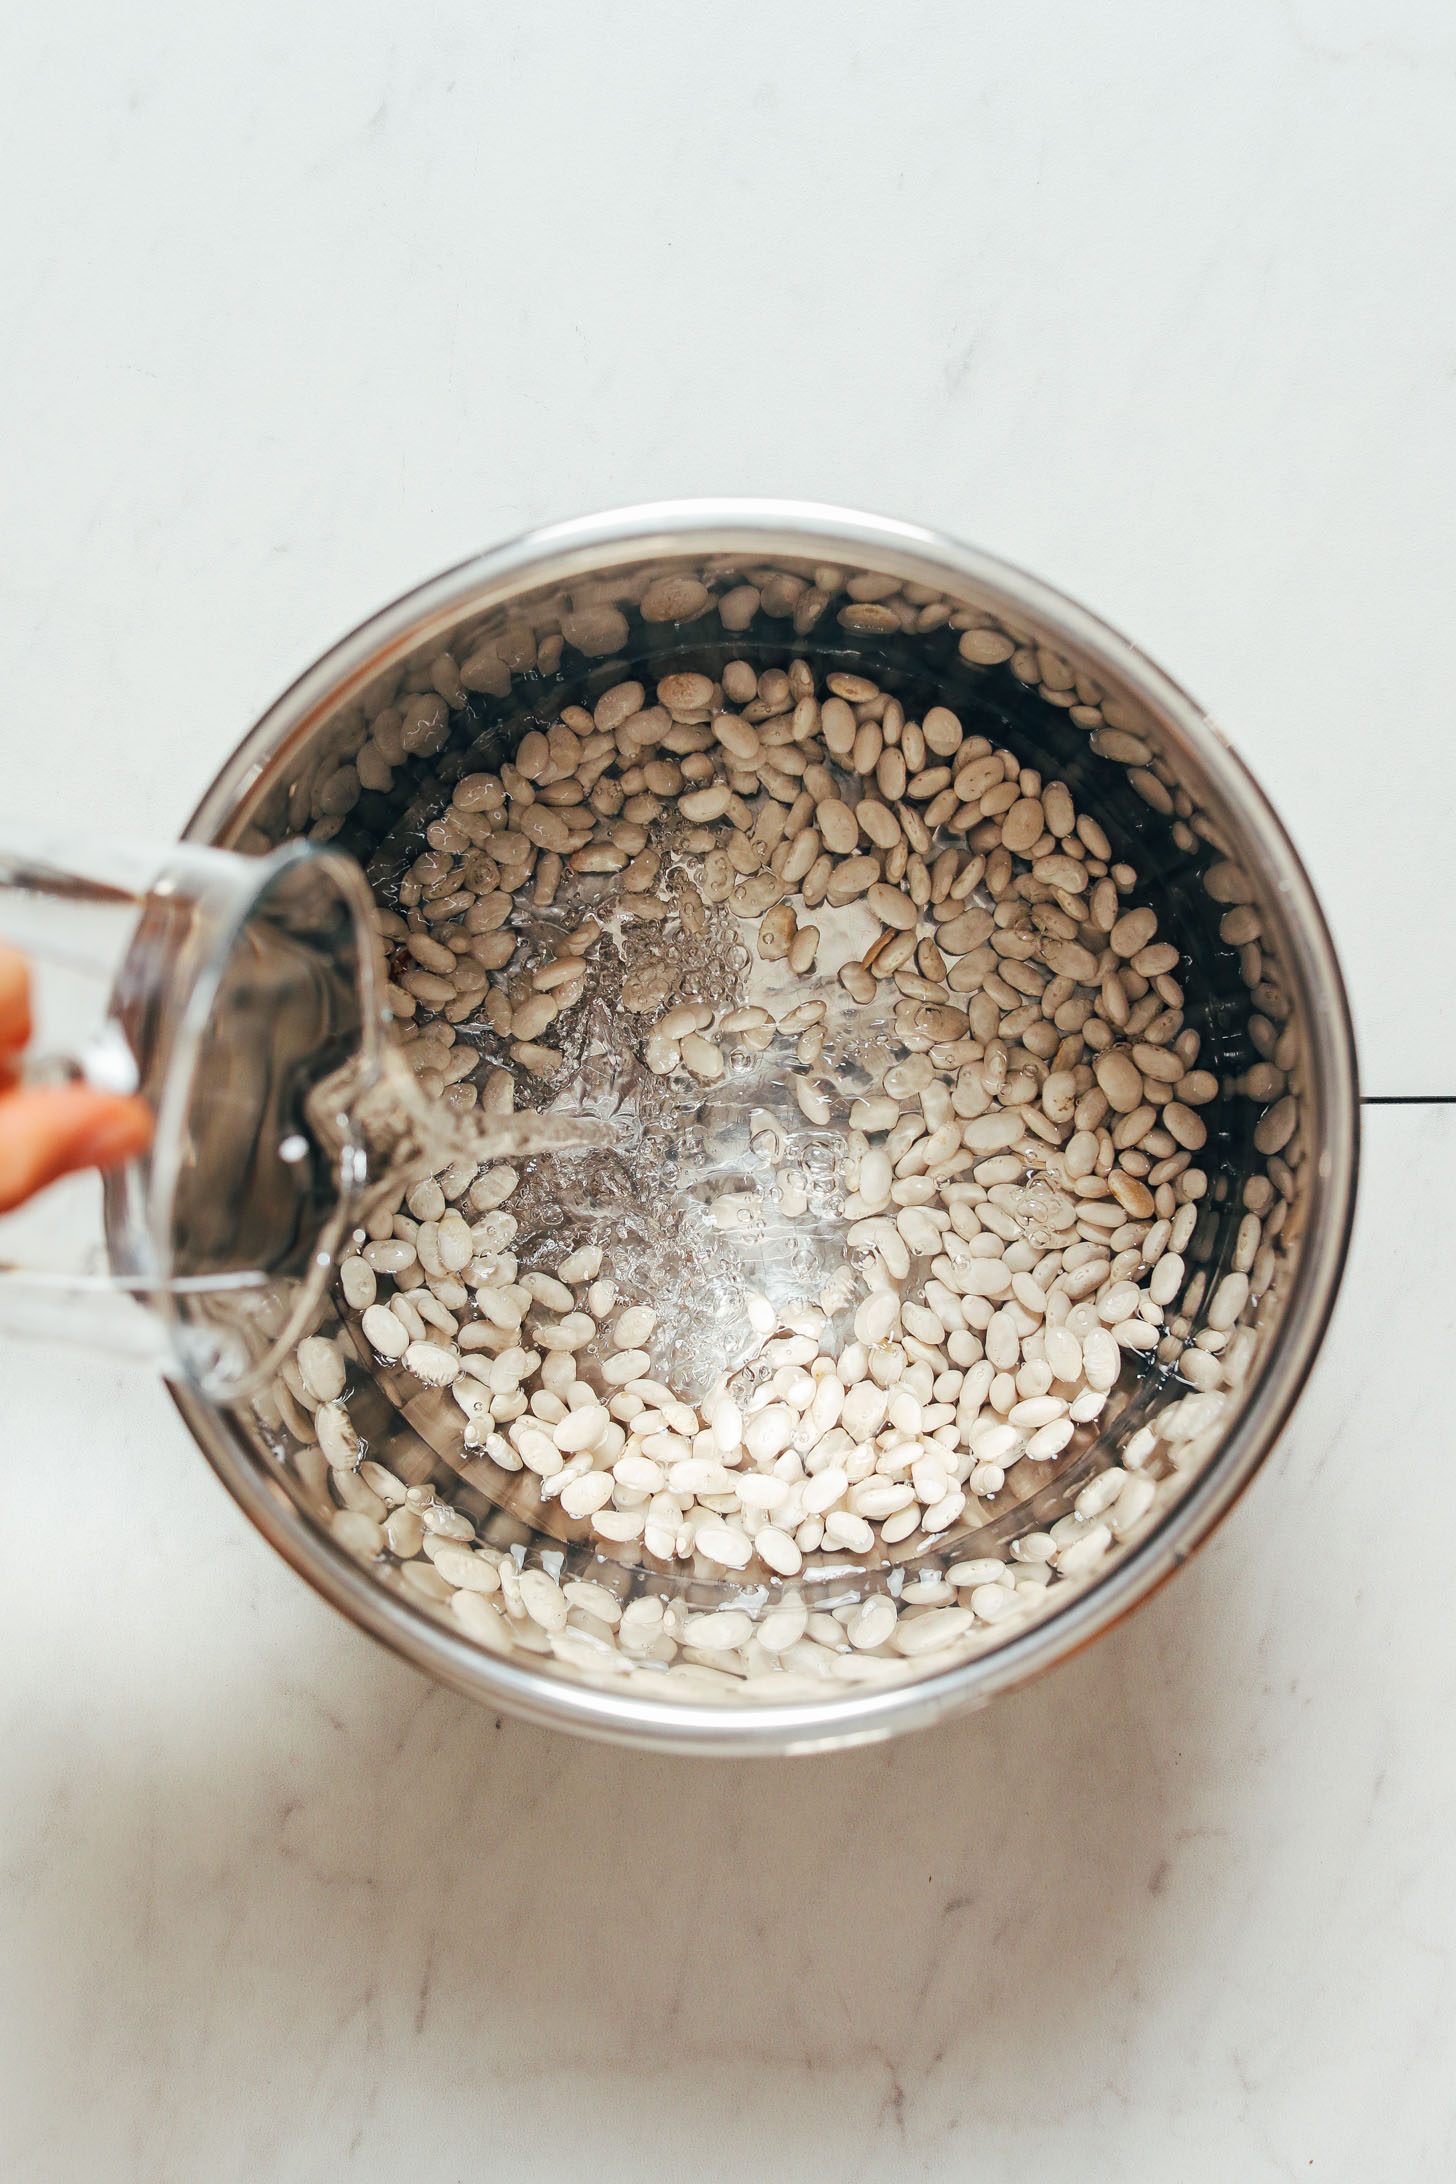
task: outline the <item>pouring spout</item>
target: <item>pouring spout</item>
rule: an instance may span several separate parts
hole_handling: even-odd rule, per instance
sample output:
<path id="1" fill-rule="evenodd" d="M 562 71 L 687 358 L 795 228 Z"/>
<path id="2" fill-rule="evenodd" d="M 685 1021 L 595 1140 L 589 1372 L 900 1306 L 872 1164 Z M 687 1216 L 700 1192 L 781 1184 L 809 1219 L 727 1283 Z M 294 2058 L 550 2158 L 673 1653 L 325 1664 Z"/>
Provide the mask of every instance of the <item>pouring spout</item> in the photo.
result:
<path id="1" fill-rule="evenodd" d="M 484 1162 L 611 1147 L 619 1141 L 620 1127 L 608 1118 L 562 1112 L 454 1110 L 427 1096 L 406 1060 L 395 1048 L 385 1048 L 376 1074 L 363 1082 L 361 1061 L 354 1059 L 315 1086 L 306 1100 L 306 1118 L 315 1140 L 334 1163 L 354 1198 L 353 1217 L 363 1219 L 398 1187 L 402 1177 L 417 1177 L 423 1168 L 438 1171 L 463 1158 Z"/>

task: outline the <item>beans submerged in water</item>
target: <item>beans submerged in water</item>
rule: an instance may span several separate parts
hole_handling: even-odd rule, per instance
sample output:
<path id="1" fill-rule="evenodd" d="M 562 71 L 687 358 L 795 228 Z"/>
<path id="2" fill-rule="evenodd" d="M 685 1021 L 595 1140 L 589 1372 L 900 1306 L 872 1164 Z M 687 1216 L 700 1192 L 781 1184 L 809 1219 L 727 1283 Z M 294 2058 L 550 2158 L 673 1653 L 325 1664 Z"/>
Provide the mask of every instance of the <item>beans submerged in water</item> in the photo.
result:
<path id="1" fill-rule="evenodd" d="M 701 1103 L 733 1101 L 735 1077 L 770 1055 L 785 1104 L 748 1122 L 755 1187 L 724 1189 L 708 1208 L 721 1234 L 825 1219 L 831 1187 L 843 1258 L 808 1299 L 742 1298 L 738 1370 L 691 1401 L 675 1387 L 670 1318 L 601 1244 L 536 1245 L 526 1271 L 516 1263 L 518 1166 L 425 1173 L 340 1266 L 340 1334 L 308 1336 L 261 1410 L 322 1459 L 334 1538 L 495 1652 L 518 1647 L 667 1696 L 802 1696 L 930 1671 L 1012 1630 L 1144 1524 L 1180 1448 L 1209 1430 L 1251 1355 L 1247 1325 L 1267 1284 L 1281 1185 L 1252 1179 L 1232 1265 L 1205 1265 L 1196 1241 L 1223 1081 L 1185 1005 L 1177 951 L 1096 819 L 942 703 L 915 720 L 868 676 L 725 658 L 721 668 L 619 680 L 522 739 L 514 762 L 465 774 L 380 923 L 417 1081 L 437 1099 L 496 1109 L 549 1103 L 589 1058 L 593 1006 L 610 1006 L 641 1068 L 689 1129 Z M 938 628 L 951 610 L 884 581 L 825 571 L 710 587 L 690 576 L 654 579 L 639 603 L 646 624 L 806 631 L 827 613 L 848 630 Z M 559 1567 L 480 1538 L 479 1522 L 369 1454 L 349 1360 L 402 1410 L 417 1401 L 430 1446 L 447 1430 L 538 1531 L 599 1548 L 601 1583 Z M 1260 999 L 1259 1055 L 1239 1089 L 1261 1103 L 1253 1141 L 1277 1175 L 1298 1155 L 1297 1073 L 1244 875 L 1224 859 L 1206 880 Z M 1024 1493 L 1091 1444 L 1116 1389 L 1157 1368 L 1189 1391 L 1127 1438 L 1050 1526 L 957 1561 L 952 1543 L 996 1516 L 1011 1472 L 1029 1466 Z M 1157 810 L 1169 795 L 1142 739 L 1110 723 L 1068 667 L 977 621 L 955 625 L 965 662 L 1036 682 Z M 436 695 L 378 709 L 356 767 L 366 786 L 448 741 L 448 706 Z M 684 943 L 722 928 L 742 946 L 740 990 L 708 1000 L 691 984 Z M 629 630 L 617 608 L 584 607 L 561 632 L 591 658 L 621 652 Z M 506 653 L 480 646 L 435 686 L 505 694 Z M 819 1608 L 799 1589 L 821 1574 L 859 1570 Z M 717 1586 L 723 1605 L 682 1607 L 686 1579 Z"/>

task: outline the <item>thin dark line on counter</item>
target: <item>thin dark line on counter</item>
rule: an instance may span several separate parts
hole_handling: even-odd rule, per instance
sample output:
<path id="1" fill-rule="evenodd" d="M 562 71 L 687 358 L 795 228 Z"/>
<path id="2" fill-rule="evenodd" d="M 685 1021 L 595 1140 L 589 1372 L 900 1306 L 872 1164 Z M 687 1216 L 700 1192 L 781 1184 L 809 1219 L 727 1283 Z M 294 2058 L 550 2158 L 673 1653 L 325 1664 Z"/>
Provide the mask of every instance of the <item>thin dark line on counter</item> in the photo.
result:
<path id="1" fill-rule="evenodd" d="M 1361 1095 L 1361 1106 L 1383 1105 L 1456 1104 L 1456 1095 Z"/>

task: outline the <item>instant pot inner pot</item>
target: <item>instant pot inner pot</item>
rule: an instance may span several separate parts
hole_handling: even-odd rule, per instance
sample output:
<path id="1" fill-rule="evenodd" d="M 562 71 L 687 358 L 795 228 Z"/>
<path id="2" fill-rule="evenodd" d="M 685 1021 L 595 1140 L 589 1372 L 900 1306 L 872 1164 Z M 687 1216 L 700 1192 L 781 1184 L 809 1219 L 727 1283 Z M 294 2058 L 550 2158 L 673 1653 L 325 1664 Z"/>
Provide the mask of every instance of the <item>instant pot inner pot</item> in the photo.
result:
<path id="1" fill-rule="evenodd" d="M 1060 782 L 1136 879 L 1126 903 L 1150 905 L 1177 964 L 1136 982 L 1198 1034 L 1197 1068 L 1217 1081 L 1197 1111 L 1207 1137 L 1195 1150 L 1153 1138 L 1183 1269 L 1152 1348 L 1128 1349 L 1107 1407 L 1047 1460 L 1013 1453 L 999 1491 L 973 1494 L 947 1532 L 858 1555 L 824 1547 L 795 1574 L 666 1562 L 564 1515 L 532 1470 L 506 1470 L 466 1440 L 460 1407 L 372 1355 L 343 1309 L 329 1326 L 349 1364 L 349 1415 L 366 1449 L 422 1514 L 498 1565 L 492 1621 L 460 1611 L 429 1553 L 366 1552 L 370 1575 L 413 1607 L 555 1676 L 622 1682 L 662 1700 L 824 1697 L 945 1668 L 1053 1614 L 1143 1540 L 1208 1466 L 1252 1390 L 1296 1278 L 1317 1127 L 1304 1081 L 1306 995 L 1287 970 L 1283 912 L 1199 763 L 1108 664 L 967 588 L 954 593 L 840 563 L 683 555 L 648 560 L 453 615 L 340 691 L 266 763 L 223 835 L 229 845 L 260 852 L 300 832 L 353 853 L 388 907 L 463 777 L 499 772 L 525 737 L 633 677 L 647 690 L 684 671 L 721 683 L 730 661 L 763 673 L 807 662 L 818 694 L 869 687 L 919 722 L 936 706 L 1048 783 Z M 669 999 L 732 1005 L 756 974 L 755 926 L 717 905 L 690 931 L 679 915 L 672 874 L 693 869 L 665 837 L 656 891 L 668 910 L 643 926 L 612 927 L 594 952 L 585 995 L 550 1034 L 564 1062 L 546 1077 L 516 1069 L 517 1103 L 616 1116 L 618 1150 L 521 1163 L 509 1243 L 523 1273 L 595 1244 L 623 1302 L 657 1309 L 651 1372 L 697 1401 L 716 1378 L 747 1406 L 775 1366 L 742 1315 L 747 1295 L 767 1295 L 784 1326 L 844 1260 L 843 1114 L 817 1129 L 786 1092 L 793 1045 L 731 1055 L 723 1083 L 651 1075 L 639 1059 L 653 1016 L 623 1009 L 620 988 L 635 967 L 669 964 Z M 823 1616 L 884 1593 L 906 1617 L 972 1599 L 989 1583 L 1011 1600 L 923 1658 L 889 1648 L 824 1649 L 829 1668 L 756 1675 L 690 1642 L 691 1619 L 729 1605 L 761 1624 L 786 1604 Z M 312 1520 L 347 1540 L 351 1491 L 317 1446 L 294 1384 L 241 1420 L 259 1455 Z M 831 972 L 783 986 L 831 1000 L 830 1059 L 845 1101 L 865 1091 L 896 1046 L 896 977 L 853 1005 Z M 523 889 L 516 919 L 529 946 L 570 930 L 616 883 L 568 873 L 553 905 L 537 910 Z M 807 1206 L 784 1212 L 773 1191 L 742 1190 L 756 1128 L 784 1133 Z M 457 1024 L 455 1054 L 479 1050 L 467 1087 L 510 1063 L 509 1046 L 480 1015 Z M 536 1570 L 566 1587 L 566 1622 L 553 1630 L 521 1610 L 520 1578 Z M 655 1653 L 622 1654 L 622 1614 L 644 1599 L 666 1603 Z M 1169 1221 L 1160 1213 L 1119 1220 L 1110 1250 L 1167 1249 Z M 1019 1180 L 1018 1218 L 1036 1243 L 1047 1180 L 1033 1165 Z M 975 846 L 975 829 L 939 834 L 930 848 Z M 830 1320 L 848 1342 L 859 1288 Z M 903 1294 L 920 1295 L 927 1267 L 915 1264 Z"/>

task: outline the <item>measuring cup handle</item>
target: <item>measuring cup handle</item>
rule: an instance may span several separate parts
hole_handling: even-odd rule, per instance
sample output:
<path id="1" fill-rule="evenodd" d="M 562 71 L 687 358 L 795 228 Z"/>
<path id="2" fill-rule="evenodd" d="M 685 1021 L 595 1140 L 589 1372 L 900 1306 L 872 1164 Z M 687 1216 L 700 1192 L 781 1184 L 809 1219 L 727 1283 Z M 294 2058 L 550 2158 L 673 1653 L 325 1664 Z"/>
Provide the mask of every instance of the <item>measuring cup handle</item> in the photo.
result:
<path id="1" fill-rule="evenodd" d="M 168 851 L 109 841 L 89 847 L 78 870 L 75 844 L 41 828 L 20 828 L 11 817 L 0 825 L 0 940 L 21 954 L 32 971 L 29 1009 L 35 1032 L 22 1054 L 6 1054 L 7 1068 L 22 1086 L 40 1088 L 79 1083 L 110 1094 L 133 1095 L 139 1087 L 138 1063 L 121 1026 L 103 1008 L 147 889 L 166 862 Z M 0 1246 L 0 1334 L 101 1348 L 116 1355 L 156 1362 L 166 1356 L 166 1331 L 128 1283 L 110 1276 L 20 1263 L 19 1255 L 49 1260 L 76 1220 L 81 1184 L 70 1184 L 70 1198 L 13 1208 L 5 1221 L 15 1240 Z M 37 987 L 34 968 L 46 973 Z"/>
<path id="2" fill-rule="evenodd" d="M 169 1339 L 162 1323 L 125 1281 L 109 1276 L 54 1275 L 32 1269 L 0 1265 L 0 1334 L 34 1341 L 63 1342 L 162 1367 L 170 1354 Z"/>
<path id="3" fill-rule="evenodd" d="M 0 1334 L 76 1344 L 164 1367 L 175 1364 L 175 1335 L 151 1307 L 160 1299 L 183 1300 L 189 1297 L 218 1297 L 266 1287 L 263 1276 L 253 1273 L 201 1278 L 176 1277 L 155 1282 L 116 1274 L 55 1273 L 0 1262 Z"/>
<path id="4" fill-rule="evenodd" d="M 71 1085 L 114 1096 L 135 1095 L 140 1080 L 136 1060 L 119 1026 L 112 1020 L 90 1021 L 70 1054 L 41 1050 L 31 1033 L 37 1012 L 47 1034 L 59 1028 L 29 983 L 31 959 L 55 962 L 94 981 L 109 967 L 97 943 L 106 926 L 74 914 L 83 903 L 114 902 L 119 891 L 109 882 L 62 880 L 64 914 L 46 917 L 52 900 L 34 883 L 54 873 L 48 843 L 20 848 L 12 837 L 0 842 L 0 932 L 19 949 L 0 965 L 1 1091 L 56 1093 L 56 1098 L 3 1100 L 0 1123 L 6 1137 L 9 1211 L 17 1215 L 62 1165 L 67 1173 L 90 1166 L 80 1134 L 115 1116 L 124 1130 L 112 1157 L 129 1144 L 139 1150 L 147 1135 L 141 1118 L 62 1091 Z M 0 1332 L 92 1343 L 128 1356 L 151 1358 L 161 1355 L 162 1333 L 126 1283 L 104 1276 L 20 1265 L 0 1247 Z M 46 1255 L 66 1223 L 49 1204 L 20 1216 L 21 1230 Z"/>

